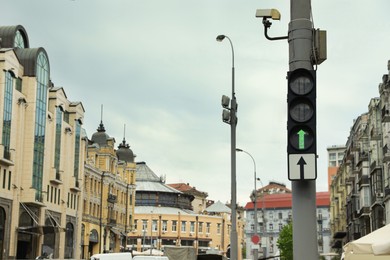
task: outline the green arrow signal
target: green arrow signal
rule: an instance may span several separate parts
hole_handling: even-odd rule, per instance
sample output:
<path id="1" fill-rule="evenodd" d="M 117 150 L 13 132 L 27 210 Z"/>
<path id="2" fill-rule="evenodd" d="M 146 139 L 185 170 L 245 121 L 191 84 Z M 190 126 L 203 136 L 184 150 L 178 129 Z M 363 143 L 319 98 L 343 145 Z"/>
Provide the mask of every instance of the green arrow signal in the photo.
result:
<path id="1" fill-rule="evenodd" d="M 297 132 L 298 136 L 298 148 L 301 149 L 305 149 L 305 136 L 307 133 L 301 129 L 301 130 Z"/>

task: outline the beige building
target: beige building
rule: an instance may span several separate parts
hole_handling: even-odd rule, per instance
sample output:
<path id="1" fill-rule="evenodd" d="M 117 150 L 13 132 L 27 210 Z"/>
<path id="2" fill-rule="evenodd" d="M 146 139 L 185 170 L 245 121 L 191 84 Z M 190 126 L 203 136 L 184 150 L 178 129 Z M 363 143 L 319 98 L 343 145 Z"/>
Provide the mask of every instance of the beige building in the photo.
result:
<path id="1" fill-rule="evenodd" d="M 152 248 L 163 250 L 164 246 L 194 246 L 199 254 L 209 249 L 214 249 L 225 254 L 230 242 L 230 231 L 231 225 L 230 220 L 231 212 L 230 208 L 220 202 L 215 203 L 204 210 L 202 214 L 193 211 L 193 207 L 191 203 L 194 199 L 193 195 L 179 191 L 165 184 L 164 178 L 158 176 L 143 162 L 138 162 L 136 172 L 136 203 L 134 219 L 134 226 L 128 237 L 128 242 L 127 246 L 129 250 L 134 250 L 141 251 Z M 238 240 L 242 249 L 244 224 L 241 217 L 237 222 Z M 242 259 L 240 254 L 239 259 Z"/>
<path id="2" fill-rule="evenodd" d="M 48 55 L 44 48 L 30 48 L 27 33 L 21 25 L 0 27 L 0 143 L 0 259 L 30 259 L 46 253 L 54 258 L 80 258 L 81 206 L 81 185 L 83 178 L 83 161 L 86 142 L 82 137 L 82 125 L 84 114 L 82 103 L 69 101 L 63 88 L 55 87 L 50 78 L 50 67 Z"/>
<path id="3" fill-rule="evenodd" d="M 119 145 L 117 150 L 115 150 L 115 139 L 106 134 L 103 123 L 101 122 L 96 132 L 92 136 L 87 149 L 85 169 L 85 178 L 83 190 L 83 206 L 82 243 L 83 247 L 82 256 L 87 259 L 93 254 L 105 252 L 117 252 L 124 250 L 128 232 L 130 232 L 133 225 L 133 220 L 135 200 L 135 170 L 134 155 L 125 140 Z"/>
<path id="4" fill-rule="evenodd" d="M 190 186 L 189 183 L 174 183 L 172 184 L 167 184 L 171 187 L 184 193 L 191 195 L 195 196 L 194 197 L 193 201 L 191 202 L 193 209 L 194 213 L 201 213 L 206 209 L 208 200 L 207 202 L 208 193 L 197 190 L 195 187 Z"/>

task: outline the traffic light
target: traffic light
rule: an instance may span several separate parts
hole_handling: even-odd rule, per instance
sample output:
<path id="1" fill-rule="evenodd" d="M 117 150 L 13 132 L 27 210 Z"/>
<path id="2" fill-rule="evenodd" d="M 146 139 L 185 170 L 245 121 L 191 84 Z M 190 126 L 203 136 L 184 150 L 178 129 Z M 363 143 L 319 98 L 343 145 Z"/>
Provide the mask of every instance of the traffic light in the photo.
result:
<path id="1" fill-rule="evenodd" d="M 288 71 L 288 120 L 287 124 L 288 134 L 288 146 L 287 150 L 288 154 L 312 154 L 316 155 L 316 71 L 299 68 L 293 71 Z"/>

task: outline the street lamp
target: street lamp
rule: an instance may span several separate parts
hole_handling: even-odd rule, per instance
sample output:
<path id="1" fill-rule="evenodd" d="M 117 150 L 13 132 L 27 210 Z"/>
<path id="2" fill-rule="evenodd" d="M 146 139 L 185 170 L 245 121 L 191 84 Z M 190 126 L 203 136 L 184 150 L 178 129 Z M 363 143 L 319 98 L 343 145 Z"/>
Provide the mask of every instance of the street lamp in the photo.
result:
<path id="1" fill-rule="evenodd" d="M 258 222 L 257 215 L 258 217 L 257 210 L 257 190 L 256 183 L 257 179 L 256 172 L 256 163 L 252 155 L 248 152 L 244 150 L 237 148 L 236 147 L 236 151 L 245 153 L 248 155 L 249 155 L 253 162 L 254 166 L 254 196 L 253 194 L 254 200 L 253 198 L 254 204 L 254 234 L 252 238 L 252 241 L 256 246 L 253 253 L 254 260 L 257 260 L 258 258 L 258 247 L 259 237 L 257 233 L 258 231 Z"/>
<path id="2" fill-rule="evenodd" d="M 238 259 L 238 245 L 237 230 L 236 203 L 236 166 L 236 134 L 237 116 L 236 118 L 237 105 L 234 86 L 235 86 L 235 79 L 234 56 L 234 51 L 232 42 L 228 36 L 222 35 L 217 35 L 216 40 L 220 42 L 227 38 L 230 42 L 232 53 L 232 98 L 231 102 L 227 96 L 222 96 L 223 116 L 223 121 L 231 125 L 231 212 L 231 224 L 230 247 L 230 258 L 235 260 Z M 228 107 L 230 102 L 230 108 Z"/>

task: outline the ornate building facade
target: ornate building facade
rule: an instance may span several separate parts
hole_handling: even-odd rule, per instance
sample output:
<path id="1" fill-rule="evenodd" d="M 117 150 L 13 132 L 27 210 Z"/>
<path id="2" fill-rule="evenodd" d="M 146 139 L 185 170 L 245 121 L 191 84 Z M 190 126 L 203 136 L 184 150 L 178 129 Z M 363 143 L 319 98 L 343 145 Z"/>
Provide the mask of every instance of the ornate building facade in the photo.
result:
<path id="1" fill-rule="evenodd" d="M 133 222 L 135 199 L 135 165 L 134 160 L 135 156 L 124 138 L 115 151 L 115 139 L 109 136 L 106 132 L 103 123 L 101 122 L 96 132 L 92 136 L 87 149 L 85 168 L 85 177 L 83 191 L 83 220 L 81 236 L 82 248 L 82 257 L 88 259 L 93 254 L 105 252 L 118 252 L 122 250 L 126 247 L 127 234 L 132 230 Z"/>

